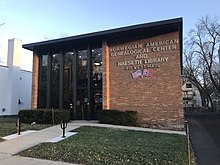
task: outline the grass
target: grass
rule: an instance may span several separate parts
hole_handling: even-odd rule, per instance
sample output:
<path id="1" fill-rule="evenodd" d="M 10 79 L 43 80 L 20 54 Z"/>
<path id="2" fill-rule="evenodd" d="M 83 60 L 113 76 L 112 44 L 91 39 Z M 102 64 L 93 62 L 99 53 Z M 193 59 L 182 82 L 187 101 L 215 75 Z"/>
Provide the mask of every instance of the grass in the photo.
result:
<path id="1" fill-rule="evenodd" d="M 187 159 L 187 141 L 185 136 L 168 134 L 133 131 L 105 128 L 91 127 L 85 126 L 75 130 L 79 133 L 58 143 L 44 143 L 31 148 L 26 150 L 19 153 L 19 155 L 23 156 L 30 157 L 75 163 L 80 163 L 90 165 L 104 165 L 113 164 L 122 165 L 127 164 L 125 165 L 159 164 L 174 164 L 183 165 L 188 164 Z"/>
<path id="2" fill-rule="evenodd" d="M 17 118 L 0 118 L 0 137 L 2 137 L 13 134 L 17 132 L 16 128 L 16 124 L 15 124 L 17 120 Z M 38 130 L 43 129 L 49 126 L 50 126 L 52 125 L 44 124 L 37 124 L 33 125 L 29 124 L 23 124 L 22 128 L 21 126 L 21 131 L 32 130 Z M 4 140 L 0 138 L 0 142 Z"/>

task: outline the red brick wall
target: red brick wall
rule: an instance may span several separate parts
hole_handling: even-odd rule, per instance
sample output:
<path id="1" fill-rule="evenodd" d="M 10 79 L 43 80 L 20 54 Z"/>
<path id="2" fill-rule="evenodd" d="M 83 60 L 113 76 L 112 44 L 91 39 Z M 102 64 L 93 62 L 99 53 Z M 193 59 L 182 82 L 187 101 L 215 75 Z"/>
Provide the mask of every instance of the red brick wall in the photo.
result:
<path id="1" fill-rule="evenodd" d="M 37 108 L 38 92 L 38 80 L 39 68 L 38 70 L 39 66 L 39 57 L 37 53 L 35 52 L 34 51 L 33 62 L 32 77 L 32 107 L 31 105 L 32 109 L 33 109 Z"/>
<path id="2" fill-rule="evenodd" d="M 133 110 L 138 112 L 139 119 L 139 123 L 150 124 L 182 124 L 183 114 L 181 83 L 180 48 L 181 40 L 180 42 L 179 31 L 167 34 L 144 39 L 115 44 L 114 42 L 103 42 L 103 108 L 122 110 Z M 132 68 L 141 66 L 150 67 L 150 63 L 145 63 L 145 60 L 151 62 L 148 60 L 154 61 L 149 69 L 152 71 L 151 77 L 144 77 L 140 76 L 133 79 L 132 74 L 139 68 Z M 158 62 L 158 58 L 162 61 L 163 62 Z M 131 65 L 131 61 L 133 61 L 133 65 Z M 142 73 L 144 69 L 140 69 Z M 157 63 L 155 60 L 156 57 Z"/>

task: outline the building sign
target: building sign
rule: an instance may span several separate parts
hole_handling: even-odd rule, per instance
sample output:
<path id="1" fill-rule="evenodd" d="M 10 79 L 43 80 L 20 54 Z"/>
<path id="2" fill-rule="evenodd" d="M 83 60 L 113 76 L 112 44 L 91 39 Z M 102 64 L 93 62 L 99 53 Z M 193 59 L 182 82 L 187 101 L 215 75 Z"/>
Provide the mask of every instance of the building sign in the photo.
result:
<path id="1" fill-rule="evenodd" d="M 120 67 L 126 70 L 135 70 L 132 74 L 133 79 L 134 78 L 141 77 L 152 77 L 153 73 L 153 69 L 160 68 L 160 63 L 165 63 L 169 61 L 169 56 L 152 57 L 154 53 L 169 51 L 175 50 L 179 49 L 179 39 L 173 39 L 169 40 L 165 40 L 150 42 L 139 43 L 129 44 L 118 46 L 110 47 L 110 57 L 113 58 L 117 58 L 118 60 L 116 64 L 117 67 Z M 126 59 L 128 60 L 123 60 Z"/>

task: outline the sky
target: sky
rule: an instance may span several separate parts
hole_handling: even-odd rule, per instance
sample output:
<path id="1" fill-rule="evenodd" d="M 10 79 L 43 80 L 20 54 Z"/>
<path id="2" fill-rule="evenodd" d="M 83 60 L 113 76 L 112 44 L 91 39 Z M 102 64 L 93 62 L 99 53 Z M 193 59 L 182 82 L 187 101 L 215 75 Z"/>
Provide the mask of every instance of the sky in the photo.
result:
<path id="1" fill-rule="evenodd" d="M 174 0 L 156 0 L 152 1 L 146 0 L 31 0 L 0 0 L 0 23 L 5 22 L 4 26 L 0 27 L 0 42 L 2 42 L 7 39 L 14 38 L 20 39 L 24 44 L 42 41 L 61 37 L 66 35 L 71 36 L 121 27 L 169 19 L 183 17 L 183 35 L 185 36 L 189 30 L 193 28 L 200 18 L 207 15 L 212 16 L 220 16 L 220 0 L 184 0 L 180 1 Z M 0 54 L 3 50 L 3 46 L 0 46 Z"/>

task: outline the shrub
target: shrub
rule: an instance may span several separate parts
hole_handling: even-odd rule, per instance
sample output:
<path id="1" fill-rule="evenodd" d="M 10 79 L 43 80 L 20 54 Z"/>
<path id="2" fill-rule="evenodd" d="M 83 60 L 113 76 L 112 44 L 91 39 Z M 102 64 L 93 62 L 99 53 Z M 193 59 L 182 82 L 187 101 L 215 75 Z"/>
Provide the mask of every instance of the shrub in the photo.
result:
<path id="1" fill-rule="evenodd" d="M 29 123 L 36 122 L 38 124 L 51 124 L 53 123 L 52 110 L 50 109 L 30 109 L 32 110 L 28 109 L 30 110 L 20 110 L 18 114 L 18 116 L 23 123 Z M 70 117 L 70 112 L 67 110 L 54 109 L 53 111 L 54 115 L 54 124 L 59 124 L 62 120 L 69 121 Z"/>
<path id="2" fill-rule="evenodd" d="M 132 126 L 136 126 L 137 124 L 137 112 L 135 111 L 126 111 L 110 110 L 103 110 L 98 113 L 98 117 L 99 123 L 110 124 L 117 125 Z"/>
<path id="3" fill-rule="evenodd" d="M 201 114 L 200 113 L 202 114 L 203 113 L 213 113 L 213 110 L 211 109 L 206 108 L 202 107 L 195 108 L 189 107 L 184 107 L 184 111 L 186 114 L 195 113 L 195 114 L 197 113 Z"/>

